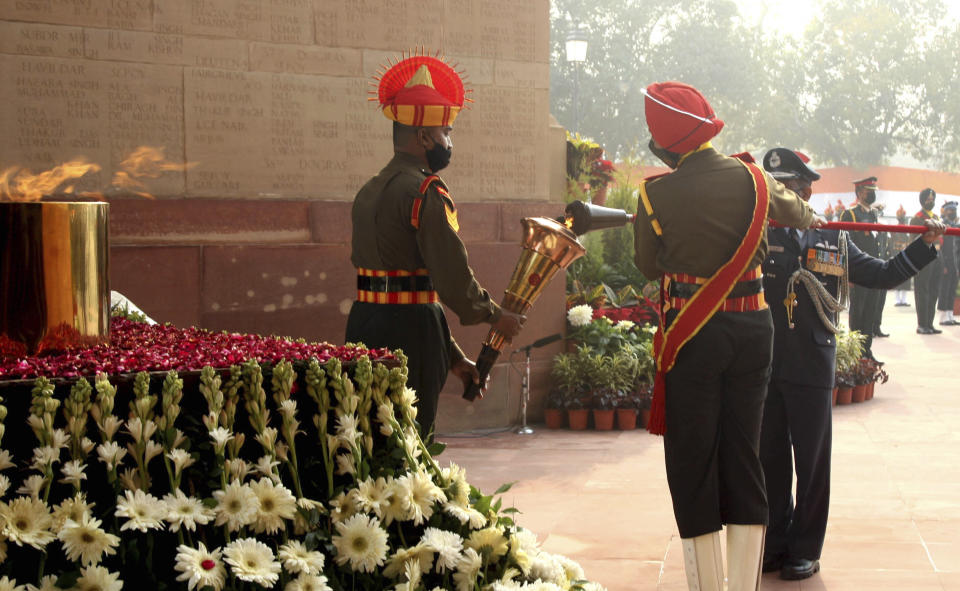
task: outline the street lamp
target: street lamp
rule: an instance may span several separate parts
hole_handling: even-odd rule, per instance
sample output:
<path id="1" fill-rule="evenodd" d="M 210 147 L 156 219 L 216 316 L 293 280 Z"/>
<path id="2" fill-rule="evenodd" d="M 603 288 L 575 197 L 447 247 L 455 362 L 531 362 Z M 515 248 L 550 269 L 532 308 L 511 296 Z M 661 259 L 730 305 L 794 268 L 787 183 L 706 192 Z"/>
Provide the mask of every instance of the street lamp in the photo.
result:
<path id="1" fill-rule="evenodd" d="M 585 61 L 588 47 L 588 41 L 585 28 L 582 24 L 573 28 L 568 34 L 566 41 L 566 57 L 567 61 L 573 63 L 575 71 L 574 90 L 574 95 L 575 131 L 579 133 L 580 123 L 579 78 L 581 63 Z"/>

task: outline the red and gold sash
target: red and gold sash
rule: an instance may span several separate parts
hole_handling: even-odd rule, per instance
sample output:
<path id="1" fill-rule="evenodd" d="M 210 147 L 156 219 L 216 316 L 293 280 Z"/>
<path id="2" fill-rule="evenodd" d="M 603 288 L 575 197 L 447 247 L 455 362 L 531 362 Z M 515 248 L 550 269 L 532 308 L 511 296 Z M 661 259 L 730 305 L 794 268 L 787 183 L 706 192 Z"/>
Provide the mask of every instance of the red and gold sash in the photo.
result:
<path id="1" fill-rule="evenodd" d="M 749 271 L 748 267 L 763 237 L 769 206 L 769 190 L 765 175 L 755 164 L 740 161 L 751 174 L 756 192 L 756 202 L 751 222 L 743 241 L 732 257 L 687 300 L 668 329 L 664 332 L 666 311 L 663 304 L 669 300 L 665 288 L 665 281 L 661 278 L 660 330 L 654 336 L 654 354 L 657 370 L 654 385 L 654 392 L 648 429 L 653 434 L 663 435 L 666 430 L 665 415 L 666 375 L 673 367 L 680 349 L 698 332 L 723 305 L 726 298 L 740 278 Z"/>

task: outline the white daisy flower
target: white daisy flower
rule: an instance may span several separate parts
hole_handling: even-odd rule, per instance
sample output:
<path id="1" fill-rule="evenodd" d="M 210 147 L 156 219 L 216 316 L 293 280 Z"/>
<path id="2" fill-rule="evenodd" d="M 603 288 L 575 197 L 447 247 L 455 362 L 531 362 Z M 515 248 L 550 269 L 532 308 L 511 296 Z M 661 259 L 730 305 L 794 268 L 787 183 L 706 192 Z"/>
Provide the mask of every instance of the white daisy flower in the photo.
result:
<path id="1" fill-rule="evenodd" d="M 214 491 L 214 497 L 217 501 L 215 525 L 222 525 L 226 524 L 229 531 L 237 531 L 242 527 L 254 522 L 256 518 L 259 502 L 256 495 L 248 485 L 243 485 L 235 481 L 227 485 L 226 489 Z"/>
<path id="2" fill-rule="evenodd" d="M 588 325 L 592 321 L 593 313 L 592 307 L 586 304 L 582 304 L 571 308 L 568 310 L 567 315 L 568 322 L 574 327 L 579 327 Z"/>
<path id="3" fill-rule="evenodd" d="M 422 471 L 418 471 L 409 474 L 410 482 L 410 492 L 411 508 L 413 512 L 413 521 L 415 525 L 421 525 L 433 515 L 435 503 L 443 503 L 447 501 L 445 493 L 435 484 L 427 473 Z"/>
<path id="4" fill-rule="evenodd" d="M 395 479 L 391 478 L 387 480 L 386 496 L 386 500 L 383 506 L 383 515 L 385 524 L 389 525 L 394 521 L 406 521 L 412 518 L 411 501 L 411 497 L 409 489 L 409 479 Z"/>
<path id="5" fill-rule="evenodd" d="M 182 574 L 177 575 L 177 581 L 187 581 L 188 591 L 210 587 L 215 591 L 219 591 L 223 588 L 225 580 L 225 567 L 223 563 L 220 548 L 209 552 L 203 543 L 199 543 L 199 547 L 195 549 L 185 545 L 178 546 L 178 552 L 176 558 L 175 570 Z"/>
<path id="6" fill-rule="evenodd" d="M 107 470 L 112 470 L 119 465 L 126 454 L 127 450 L 114 441 L 101 443 L 96 449 L 99 460 L 106 465 Z"/>
<path id="7" fill-rule="evenodd" d="M 483 558 L 484 563 L 488 565 L 494 563 L 506 554 L 508 550 L 508 542 L 501 529 L 495 526 L 491 526 L 481 530 L 473 531 L 465 542 L 465 546 L 478 552 Z"/>
<path id="8" fill-rule="evenodd" d="M 284 587 L 284 591 L 332 591 L 327 582 L 327 577 L 320 575 L 314 575 L 302 574 L 297 578 L 290 582 Z"/>
<path id="9" fill-rule="evenodd" d="M 384 507 L 388 501 L 387 496 L 387 484 L 385 478 L 381 477 L 374 480 L 371 476 L 358 484 L 357 491 L 358 506 L 365 512 L 374 514 L 379 518 L 383 518 L 383 511 Z"/>
<path id="10" fill-rule="evenodd" d="M 46 479 L 43 475 L 37 474 L 33 474 L 26 478 L 16 492 L 20 494 L 29 496 L 35 499 L 39 499 L 40 492 L 46 483 Z"/>
<path id="11" fill-rule="evenodd" d="M 482 565 L 482 560 L 479 554 L 472 548 L 467 548 L 459 559 L 456 571 L 453 576 L 456 587 L 456 591 L 472 591 L 475 587 L 478 572 Z"/>
<path id="12" fill-rule="evenodd" d="M 142 532 L 163 527 L 162 520 L 166 517 L 167 509 L 163 501 L 141 490 L 132 491 L 126 490 L 123 497 L 118 497 L 115 515 L 119 517 L 124 517 L 128 519 L 121 527 L 121 531 L 133 529 Z"/>
<path id="13" fill-rule="evenodd" d="M 63 464 L 61 470 L 63 477 L 59 482 L 66 484 L 72 484 L 79 487 L 81 481 L 86 480 L 87 476 L 84 472 L 86 465 L 82 464 L 80 460 L 72 460 Z"/>
<path id="14" fill-rule="evenodd" d="M 293 540 L 280 547 L 278 556 L 284 567 L 291 574 L 303 573 L 309 575 L 314 575 L 318 574 L 322 571 L 325 560 L 324 556 L 320 551 L 309 551 L 301 541 Z"/>
<path id="15" fill-rule="evenodd" d="M 355 488 L 348 491 L 342 492 L 329 501 L 332 508 L 330 514 L 332 522 L 342 522 L 359 512 L 359 498 Z"/>
<path id="16" fill-rule="evenodd" d="M 233 438 L 233 434 L 223 427 L 219 427 L 210 431 L 209 435 L 215 446 L 215 449 L 218 454 L 223 454 L 226 444 Z"/>
<path id="17" fill-rule="evenodd" d="M 441 574 L 456 569 L 463 547 L 463 539 L 454 532 L 431 527 L 424 530 L 420 543 L 437 554 L 435 570 Z"/>
<path id="18" fill-rule="evenodd" d="M 276 484 L 269 478 L 261 478 L 258 482 L 254 482 L 249 485 L 259 501 L 259 506 L 256 513 L 255 532 L 273 534 L 285 527 L 285 520 L 292 520 L 296 512 L 296 499 L 292 493 L 282 485 Z"/>
<path id="19" fill-rule="evenodd" d="M 45 503 L 32 497 L 19 497 L 6 504 L 0 504 L 0 521 L 2 525 L 0 532 L 7 540 L 15 543 L 19 546 L 29 545 L 38 550 L 43 550 L 46 545 L 54 539 L 54 535 L 50 530 L 53 520 Z"/>
<path id="20" fill-rule="evenodd" d="M 56 575 L 47 575 L 41 578 L 39 587 L 31 584 L 26 584 L 26 591 L 62 591 L 61 588 L 56 586 L 56 582 L 59 577 Z"/>
<path id="21" fill-rule="evenodd" d="M 166 494 L 163 501 L 167 508 L 166 521 L 170 523 L 169 530 L 176 532 L 182 527 L 186 530 L 195 531 L 197 525 L 205 525 L 215 517 L 214 510 L 206 506 L 198 499 L 186 496 L 181 490 L 177 490 L 173 493 Z"/>
<path id="22" fill-rule="evenodd" d="M 98 566 L 89 566 L 81 569 L 81 575 L 75 584 L 74 591 L 121 591 L 123 587 L 123 582 L 117 573 L 111 573 L 105 568 Z"/>
<path id="23" fill-rule="evenodd" d="M 384 576 L 393 579 L 397 578 L 406 571 L 408 563 L 413 562 L 417 564 L 415 570 L 418 575 L 424 571 L 429 571 L 432 565 L 433 557 L 432 550 L 422 544 L 418 544 L 410 547 L 402 547 L 396 550 L 390 558 L 382 572 Z"/>
<path id="24" fill-rule="evenodd" d="M 173 463 L 175 471 L 175 476 L 179 476 L 184 469 L 195 463 L 195 461 L 187 451 L 181 448 L 176 448 L 166 454 L 167 459 Z"/>
<path id="25" fill-rule="evenodd" d="M 269 546 L 253 538 L 241 538 L 227 545 L 223 551 L 224 561 L 231 566 L 232 573 L 242 581 L 253 582 L 265 587 L 271 587 L 278 581 L 281 568 L 280 562 L 276 562 L 273 552 Z"/>
<path id="26" fill-rule="evenodd" d="M 335 561 L 341 566 L 348 563 L 352 570 L 363 572 L 375 572 L 376 568 L 384 563 L 388 551 L 387 538 L 387 533 L 380 525 L 380 521 L 375 517 L 371 517 L 361 514 L 357 514 L 342 522 L 335 524 L 338 533 L 333 536 L 332 541 L 337 551 Z"/>
<path id="27" fill-rule="evenodd" d="M 636 326 L 635 322 L 628 320 L 621 320 L 616 323 L 615 327 L 618 329 L 625 332 L 630 330 Z"/>
<path id="28" fill-rule="evenodd" d="M 81 563 L 86 566 L 99 564 L 104 555 L 112 555 L 116 552 L 114 548 L 119 544 L 120 540 L 118 536 L 105 532 L 101 527 L 101 521 L 86 514 L 79 522 L 68 519 L 56 537 L 62 542 L 64 550 L 69 560 Z"/>
<path id="29" fill-rule="evenodd" d="M 58 531 L 63 527 L 67 520 L 72 520 L 78 523 L 92 514 L 91 511 L 95 503 L 87 503 L 85 493 L 79 492 L 71 498 L 66 499 L 54 508 L 52 512 L 52 516 L 54 524 L 51 530 Z"/>
<path id="30" fill-rule="evenodd" d="M 465 469 L 452 462 L 451 461 L 448 467 L 441 469 L 441 477 L 448 500 L 459 504 L 463 506 L 469 506 L 470 484 L 467 482 Z"/>

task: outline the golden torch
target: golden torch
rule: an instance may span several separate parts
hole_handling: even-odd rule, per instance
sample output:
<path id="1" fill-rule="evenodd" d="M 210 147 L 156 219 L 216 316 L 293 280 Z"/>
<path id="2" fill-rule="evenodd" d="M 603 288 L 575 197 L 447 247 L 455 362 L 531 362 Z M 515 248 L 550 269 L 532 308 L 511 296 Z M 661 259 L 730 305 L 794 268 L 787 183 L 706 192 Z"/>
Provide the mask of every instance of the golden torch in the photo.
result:
<path id="1" fill-rule="evenodd" d="M 523 249 L 500 305 L 503 309 L 519 314 L 527 312 L 557 272 L 564 269 L 587 252 L 584 246 L 578 241 L 577 236 L 592 230 L 625 225 L 633 217 L 622 210 L 601 207 L 575 201 L 567 206 L 565 216 L 557 220 L 541 217 L 523 218 Z M 462 397 L 472 401 L 480 394 L 480 390 L 506 343 L 506 338 L 497 330 L 491 329 L 487 335 L 476 363 L 480 377 L 479 384 L 469 384 Z"/>

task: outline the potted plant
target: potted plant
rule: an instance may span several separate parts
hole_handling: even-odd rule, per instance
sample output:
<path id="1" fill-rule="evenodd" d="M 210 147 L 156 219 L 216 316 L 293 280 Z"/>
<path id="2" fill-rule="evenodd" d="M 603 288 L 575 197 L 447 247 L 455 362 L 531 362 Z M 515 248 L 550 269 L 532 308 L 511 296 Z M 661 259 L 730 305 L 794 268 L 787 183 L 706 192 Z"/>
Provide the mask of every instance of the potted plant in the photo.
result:
<path id="1" fill-rule="evenodd" d="M 849 404 L 852 400 L 852 389 L 855 383 L 854 373 L 863 354 L 863 335 L 857 331 L 850 332 L 843 330 L 836 335 L 837 338 L 835 389 L 835 398 L 836 404 Z"/>
<path id="2" fill-rule="evenodd" d="M 589 391 L 589 369 L 592 363 L 593 352 L 587 347 L 580 346 L 572 353 L 563 353 L 554 358 L 553 376 L 558 379 L 558 389 L 562 392 L 563 400 L 563 408 L 565 409 L 569 428 L 573 430 L 583 430 L 587 428 L 592 397 Z"/>
<path id="3" fill-rule="evenodd" d="M 576 353 L 558 353 L 553 359 L 551 374 L 555 381 L 555 386 L 548 395 L 544 412 L 545 420 L 548 428 L 562 428 L 565 421 L 566 412 L 570 407 L 570 402 L 583 388 L 584 377 L 580 370 Z"/>
<path id="4" fill-rule="evenodd" d="M 592 406 L 595 428 L 599 430 L 612 429 L 616 412 L 622 405 L 622 400 L 626 398 L 635 381 L 637 361 L 632 347 L 627 346 L 611 354 L 607 355 L 596 353 L 591 356 L 589 370 L 587 374 L 593 387 L 593 402 Z"/>

